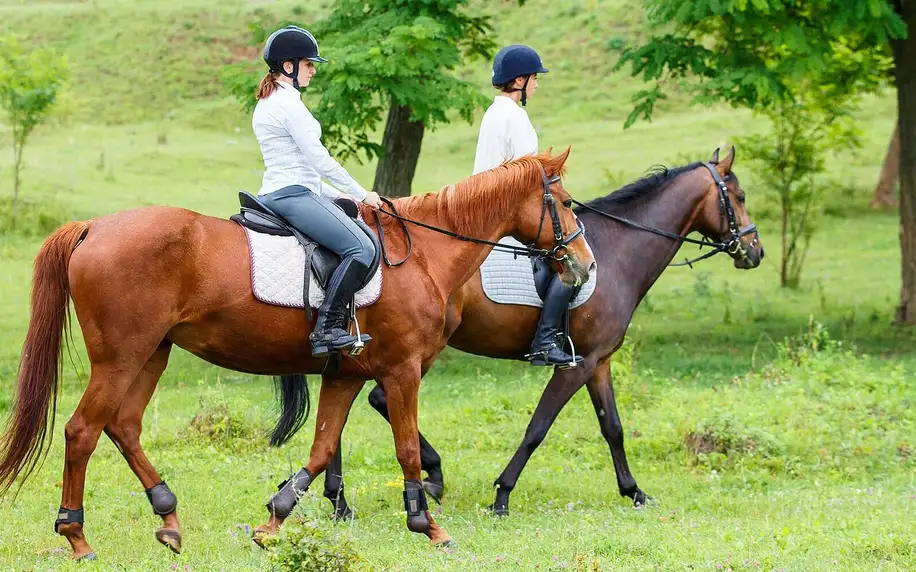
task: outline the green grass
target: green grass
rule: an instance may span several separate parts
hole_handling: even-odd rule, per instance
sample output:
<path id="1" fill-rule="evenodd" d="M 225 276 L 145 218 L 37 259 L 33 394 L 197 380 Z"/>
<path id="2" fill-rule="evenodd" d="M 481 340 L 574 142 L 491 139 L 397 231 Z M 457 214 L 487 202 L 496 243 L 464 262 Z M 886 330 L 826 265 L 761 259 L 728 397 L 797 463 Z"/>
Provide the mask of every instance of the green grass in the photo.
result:
<path id="1" fill-rule="evenodd" d="M 492 484 L 520 440 L 549 373 L 520 364 L 477 359 L 447 349 L 422 386 L 420 427 L 443 456 L 448 497 L 436 518 L 459 542 L 453 553 L 438 552 L 404 529 L 400 477 L 389 430 L 360 397 L 344 434 L 347 491 L 359 517 L 351 524 L 333 526 L 325 517 L 329 507 L 317 486 L 300 505 L 301 515 L 351 540 L 356 551 L 377 569 L 588 569 L 596 560 L 602 569 L 908 570 L 916 559 L 916 486 L 913 333 L 890 326 L 899 287 L 898 216 L 865 209 L 893 122 L 894 102 L 889 93 L 868 99 L 860 113 L 864 148 L 830 160 L 828 214 L 821 222 L 798 291 L 778 288 L 778 238 L 771 199 L 754 185 L 754 173 L 739 146 L 736 166 L 769 256 L 758 270 L 738 273 L 725 258 L 665 273 L 636 314 L 629 335 L 633 358 L 614 367 L 631 471 L 658 504 L 637 512 L 618 496 L 610 458 L 587 395 L 575 395 L 522 475 L 507 520 L 494 520 L 483 510 L 493 499 Z M 150 204 L 183 206 L 222 217 L 236 212 L 236 190 L 259 187 L 261 162 L 248 119 L 221 90 L 219 67 L 250 55 L 246 25 L 255 9 L 287 14 L 297 3 L 150 1 L 25 2 L 0 0 L 0 34 L 12 30 L 67 51 L 73 66 L 72 88 L 64 103 L 65 116 L 36 132 L 27 150 L 24 193 L 27 212 L 16 234 L 5 225 L 12 179 L 10 133 L 0 125 L 0 419 L 8 410 L 27 321 L 31 262 L 45 235 L 59 222 Z M 103 437 L 89 467 L 86 497 L 87 534 L 101 561 L 81 569 L 203 570 L 270 569 L 266 555 L 251 544 L 244 529 L 265 520 L 265 503 L 279 481 L 307 458 L 313 430 L 310 424 L 283 449 L 267 449 L 262 436 L 275 418 L 269 380 L 221 370 L 176 349 L 145 418 L 143 447 L 178 496 L 186 553 L 174 558 L 152 538 L 158 524 L 134 475 L 109 441 Z M 566 185 L 578 198 L 598 197 L 657 163 L 672 165 L 707 158 L 715 146 L 766 127 L 749 114 L 724 108 L 691 109 L 675 96 L 652 122 L 621 131 L 630 96 L 641 85 L 610 70 L 615 60 L 608 42 L 640 33 L 637 3 L 607 0 L 556 3 L 534 0 L 522 11 L 507 3 L 490 3 L 501 42 L 532 42 L 552 68 L 528 109 L 544 147 L 573 145 Z M 63 429 L 87 383 L 87 364 L 78 331 L 74 366 L 67 362 L 53 446 L 43 467 L 12 502 L 0 503 L 0 569 L 76 568 L 66 559 L 66 542 L 51 530 L 60 499 Z M 437 189 L 470 173 L 477 126 L 455 123 L 426 134 L 414 188 L 418 192 Z M 202 411 L 233 436 L 202 434 L 191 422 Z M 486 86 L 488 64 L 477 61 L 460 72 Z M 833 342 L 811 349 L 812 324 L 824 324 Z M 347 165 L 367 185 L 374 165 Z M 712 443 L 718 451 L 697 454 L 688 443 Z M 328 2 L 305 6 L 305 22 Z"/>

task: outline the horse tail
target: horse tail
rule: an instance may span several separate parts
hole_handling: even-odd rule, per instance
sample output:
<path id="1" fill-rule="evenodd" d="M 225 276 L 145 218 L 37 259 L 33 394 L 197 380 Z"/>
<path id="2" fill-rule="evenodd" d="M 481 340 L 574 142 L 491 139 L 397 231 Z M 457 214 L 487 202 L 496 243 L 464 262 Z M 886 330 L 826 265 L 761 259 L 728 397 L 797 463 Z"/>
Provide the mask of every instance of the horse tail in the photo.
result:
<path id="1" fill-rule="evenodd" d="M 88 232 L 89 221 L 68 223 L 60 228 L 45 241 L 34 262 L 29 325 L 20 360 L 15 397 L 5 431 L 0 441 L 0 495 L 7 492 L 18 476 L 22 475 L 22 483 L 36 469 L 46 450 L 46 439 L 50 416 L 50 430 L 53 435 L 59 379 L 62 372 L 62 339 L 69 330 L 69 300 L 70 288 L 68 270 L 71 254 Z"/>
<path id="2" fill-rule="evenodd" d="M 276 425 L 273 430 L 270 439 L 270 446 L 281 446 L 293 437 L 307 419 L 310 408 L 310 396 L 306 376 L 301 374 L 274 377 L 275 392 L 280 403 L 281 413 Z"/>

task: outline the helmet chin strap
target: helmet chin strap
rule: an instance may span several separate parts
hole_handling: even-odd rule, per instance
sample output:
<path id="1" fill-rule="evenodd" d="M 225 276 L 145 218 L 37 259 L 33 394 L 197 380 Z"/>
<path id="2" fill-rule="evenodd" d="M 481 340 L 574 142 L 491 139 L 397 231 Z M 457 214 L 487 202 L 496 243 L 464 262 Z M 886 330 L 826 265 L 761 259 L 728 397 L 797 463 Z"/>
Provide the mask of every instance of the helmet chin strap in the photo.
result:
<path id="1" fill-rule="evenodd" d="M 527 88 L 531 77 L 530 73 L 529 75 L 525 76 L 525 80 L 521 89 L 515 88 L 508 90 L 508 92 L 521 92 L 521 99 L 520 101 L 522 106 L 526 106 L 527 100 Z"/>
<path id="2" fill-rule="evenodd" d="M 291 60 L 293 65 L 293 69 L 292 73 L 287 73 L 281 64 L 280 72 L 285 76 L 293 80 L 293 86 L 298 92 L 300 89 L 300 87 L 298 79 L 298 75 L 300 62 L 300 58 L 296 58 Z"/>

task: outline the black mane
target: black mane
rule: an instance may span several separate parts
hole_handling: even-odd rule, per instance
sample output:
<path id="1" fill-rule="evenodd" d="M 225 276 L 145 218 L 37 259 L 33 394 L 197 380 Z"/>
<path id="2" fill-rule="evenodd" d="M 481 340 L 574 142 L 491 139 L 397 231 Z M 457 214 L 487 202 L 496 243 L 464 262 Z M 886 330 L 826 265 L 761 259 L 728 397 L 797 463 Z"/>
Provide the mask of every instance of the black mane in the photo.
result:
<path id="1" fill-rule="evenodd" d="M 678 176 L 686 172 L 691 171 L 702 165 L 701 161 L 671 169 L 661 165 L 652 167 L 647 175 L 621 188 L 606 196 L 589 201 L 587 205 L 598 210 L 611 211 L 617 210 L 622 207 L 651 196 L 663 189 Z M 578 214 L 586 210 L 579 206 L 574 211 Z"/>

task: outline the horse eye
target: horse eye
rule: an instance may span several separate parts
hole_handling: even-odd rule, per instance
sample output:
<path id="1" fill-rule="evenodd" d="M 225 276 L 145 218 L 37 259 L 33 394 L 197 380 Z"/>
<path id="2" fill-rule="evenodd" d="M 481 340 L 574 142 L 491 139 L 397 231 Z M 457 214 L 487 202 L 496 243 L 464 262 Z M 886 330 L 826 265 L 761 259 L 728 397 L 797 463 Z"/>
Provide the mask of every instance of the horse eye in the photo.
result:
<path id="1" fill-rule="evenodd" d="M 571 198 L 562 202 L 562 205 L 567 208 L 570 208 L 572 204 L 572 200 Z"/>
<path id="2" fill-rule="evenodd" d="M 746 198 L 746 196 L 742 194 L 742 195 L 738 197 L 738 202 L 741 204 L 745 204 Z"/>

